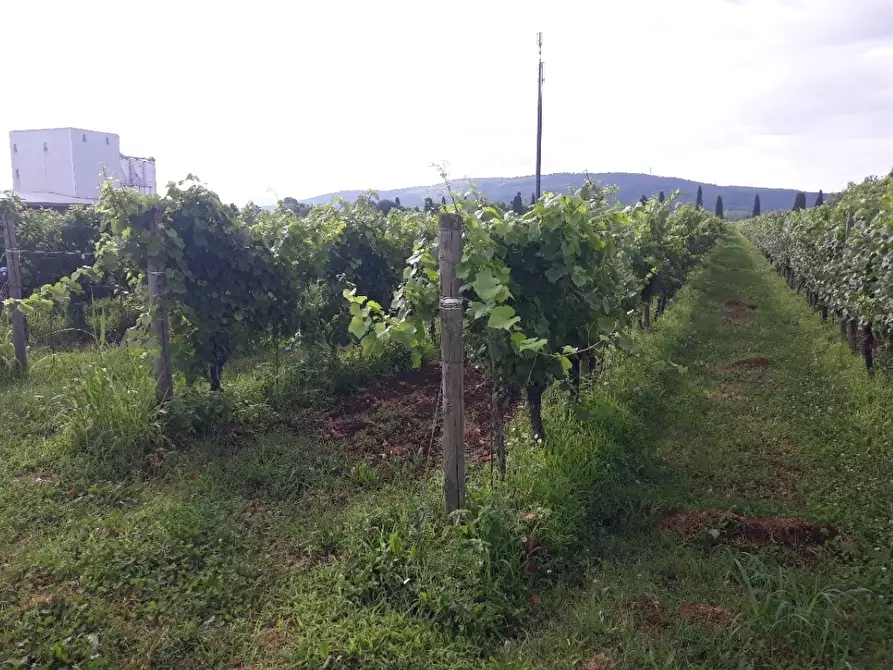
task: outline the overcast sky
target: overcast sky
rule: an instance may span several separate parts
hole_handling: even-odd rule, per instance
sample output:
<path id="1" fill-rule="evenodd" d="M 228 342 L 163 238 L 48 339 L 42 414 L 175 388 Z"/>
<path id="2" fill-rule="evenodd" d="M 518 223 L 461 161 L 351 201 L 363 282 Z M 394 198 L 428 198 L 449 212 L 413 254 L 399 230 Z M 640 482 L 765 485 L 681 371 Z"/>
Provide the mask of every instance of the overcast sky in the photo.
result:
<path id="1" fill-rule="evenodd" d="M 648 172 L 726 184 L 836 190 L 867 175 L 887 173 L 893 165 L 893 0 L 610 0 L 571 2 L 476 1 L 242 2 L 60 0 L 2 0 L 0 54 L 5 77 L 0 102 L 0 130 L 68 126 L 118 133 L 124 153 L 157 158 L 159 184 L 194 172 L 229 201 L 268 202 L 289 195 L 300 198 L 348 188 L 393 188 L 438 182 L 432 163 L 446 161 L 453 177 L 519 176 L 535 171 L 536 30 L 544 31 L 545 86 L 543 171 Z M 12 186 L 8 150 L 1 151 L 0 191 Z"/>

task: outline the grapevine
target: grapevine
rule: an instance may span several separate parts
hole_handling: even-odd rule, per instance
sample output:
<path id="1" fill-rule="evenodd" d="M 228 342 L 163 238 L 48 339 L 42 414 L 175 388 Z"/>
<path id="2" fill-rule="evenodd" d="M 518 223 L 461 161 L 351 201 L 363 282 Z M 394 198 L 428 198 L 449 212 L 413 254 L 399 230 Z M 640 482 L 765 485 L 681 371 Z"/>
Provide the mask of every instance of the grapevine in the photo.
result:
<path id="1" fill-rule="evenodd" d="M 372 192 L 352 203 L 341 200 L 311 209 L 281 205 L 273 213 L 249 204 L 242 210 L 225 206 L 215 194 L 191 177 L 177 184 L 169 184 L 166 196 L 143 196 L 133 191 L 106 186 L 96 207 L 82 211 L 96 224 L 96 247 L 87 257 L 95 261 L 33 291 L 20 305 L 25 313 L 67 306 L 73 296 L 84 294 L 84 283 L 103 278 L 126 289 L 144 286 L 149 258 L 164 266 L 167 289 L 160 305 L 170 316 L 174 363 L 189 382 L 204 376 L 215 389 L 220 387 L 222 370 L 235 351 L 297 339 L 303 342 L 327 342 L 333 350 L 347 343 L 349 315 L 341 293 L 351 282 L 363 282 L 384 303 L 402 279 L 402 268 L 417 236 L 434 225 L 433 216 L 396 207 L 385 213 Z M 151 315 L 146 310 L 130 337 L 144 335 Z M 63 215 L 42 212 L 40 222 Z M 150 224 L 157 220 L 156 233 Z"/>
<path id="2" fill-rule="evenodd" d="M 460 213 L 464 224 L 464 247 L 457 273 L 463 283 L 459 292 L 467 302 L 465 328 L 468 344 L 467 353 L 475 364 L 489 371 L 494 381 L 494 408 L 504 407 L 505 399 L 526 390 L 534 436 L 545 439 L 541 413 L 541 396 L 550 383 L 579 370 L 581 355 L 589 355 L 612 343 L 629 350 L 633 344 L 626 333 L 640 296 L 654 277 L 666 276 L 667 289 L 674 288 L 708 237 L 712 241 L 719 229 L 716 217 L 686 208 L 670 214 L 670 204 L 653 200 L 626 209 L 611 203 L 604 190 L 588 183 L 573 194 L 546 194 L 523 215 L 476 199 L 458 199 L 444 210 Z M 434 316 L 438 298 L 437 241 L 430 237 L 419 240 L 404 272 L 404 282 L 397 290 L 389 311 L 355 287 L 344 291 L 352 313 L 350 329 L 370 355 L 380 353 L 388 342 L 402 343 L 417 353 L 426 338 L 425 324 Z M 504 467 L 503 453 L 499 453 L 501 471 Z"/>
<path id="3" fill-rule="evenodd" d="M 754 218 L 745 224 L 744 230 L 795 289 L 805 291 L 811 304 L 826 317 L 833 313 L 841 321 L 841 329 L 848 332 L 850 343 L 855 348 L 857 328 L 863 331 L 863 350 L 869 370 L 873 370 L 871 354 L 872 344 L 876 337 L 889 338 L 893 329 L 893 176 L 882 179 L 872 177 L 857 185 L 852 184 L 841 194 L 818 207 L 792 212 L 776 212 Z"/>

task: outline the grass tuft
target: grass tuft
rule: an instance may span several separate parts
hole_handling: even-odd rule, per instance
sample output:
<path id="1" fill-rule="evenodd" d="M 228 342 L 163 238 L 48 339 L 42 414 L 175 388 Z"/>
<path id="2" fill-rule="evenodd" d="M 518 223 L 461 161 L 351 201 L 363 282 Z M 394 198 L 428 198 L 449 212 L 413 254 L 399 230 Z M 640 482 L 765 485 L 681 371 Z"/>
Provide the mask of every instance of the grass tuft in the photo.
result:
<path id="1" fill-rule="evenodd" d="M 125 350 L 125 354 L 89 363 L 64 387 L 58 399 L 61 407 L 61 424 L 73 450 L 87 456 L 98 464 L 120 471 L 135 467 L 152 446 L 159 444 L 162 435 L 161 414 L 156 400 L 154 379 L 150 370 L 150 360 L 146 354 Z"/>

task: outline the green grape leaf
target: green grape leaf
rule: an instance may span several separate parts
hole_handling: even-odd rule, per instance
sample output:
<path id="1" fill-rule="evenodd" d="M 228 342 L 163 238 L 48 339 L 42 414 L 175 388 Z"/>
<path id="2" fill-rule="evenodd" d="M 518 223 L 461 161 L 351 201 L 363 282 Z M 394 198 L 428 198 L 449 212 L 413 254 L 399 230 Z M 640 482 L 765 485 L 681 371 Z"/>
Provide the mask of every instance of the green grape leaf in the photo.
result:
<path id="1" fill-rule="evenodd" d="M 576 286 L 581 287 L 585 286 L 589 281 L 589 277 L 585 270 L 581 267 L 575 266 L 572 272 L 572 280 Z"/>
<path id="2" fill-rule="evenodd" d="M 468 307 L 466 314 L 471 320 L 475 320 L 485 316 L 489 315 L 491 309 L 490 306 L 485 303 L 470 301 Z"/>
<path id="3" fill-rule="evenodd" d="M 416 333 L 416 328 L 412 323 L 404 322 L 395 325 L 391 328 L 390 333 L 393 340 L 409 348 L 413 348 L 413 339 Z"/>
<path id="4" fill-rule="evenodd" d="M 562 277 L 568 274 L 568 267 L 553 267 L 549 269 L 545 272 L 546 277 L 550 283 L 555 283 Z"/>
<path id="5" fill-rule="evenodd" d="M 496 307 L 491 311 L 487 326 L 494 329 L 499 329 L 510 330 L 512 326 L 520 320 L 520 317 L 516 316 L 513 308 L 507 305 L 501 305 Z"/>
<path id="6" fill-rule="evenodd" d="M 634 341 L 629 336 L 622 334 L 617 337 L 616 342 L 617 347 L 621 350 L 628 353 L 635 354 L 639 353 L 641 349 L 640 345 Z"/>
<path id="7" fill-rule="evenodd" d="M 376 357 L 380 355 L 384 348 L 380 341 L 371 333 L 361 339 L 360 342 L 362 349 L 364 355 L 368 357 Z"/>
<path id="8" fill-rule="evenodd" d="M 495 278 L 490 270 L 485 270 L 478 273 L 475 279 L 472 283 L 474 290 L 481 299 L 488 302 L 494 300 L 504 288 L 497 278 Z"/>
<path id="9" fill-rule="evenodd" d="M 565 356 L 561 355 L 555 355 L 560 364 L 564 375 L 566 375 L 571 371 L 572 365 L 570 359 Z"/>
<path id="10" fill-rule="evenodd" d="M 544 338 L 527 338 L 518 344 L 519 351 L 529 351 L 540 352 L 547 344 L 547 340 Z"/>
<path id="11" fill-rule="evenodd" d="M 596 320 L 599 330 L 604 333 L 609 333 L 613 331 L 615 327 L 615 320 L 612 318 L 607 316 L 603 316 L 599 315 Z"/>
<path id="12" fill-rule="evenodd" d="M 358 339 L 362 339 L 368 330 L 367 324 L 361 316 L 355 315 L 351 320 L 348 331 Z"/>

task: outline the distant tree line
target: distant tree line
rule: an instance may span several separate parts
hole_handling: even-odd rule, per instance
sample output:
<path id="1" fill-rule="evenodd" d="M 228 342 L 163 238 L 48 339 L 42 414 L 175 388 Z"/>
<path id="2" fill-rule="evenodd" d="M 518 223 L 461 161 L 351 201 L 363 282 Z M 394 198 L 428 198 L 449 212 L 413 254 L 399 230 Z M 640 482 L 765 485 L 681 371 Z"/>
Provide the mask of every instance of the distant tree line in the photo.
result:
<path id="1" fill-rule="evenodd" d="M 534 206 L 536 202 L 535 194 L 531 194 L 529 204 L 525 204 L 523 195 L 519 190 L 509 204 L 497 202 L 506 210 L 510 209 L 519 215 L 524 213 Z M 294 212 L 300 216 L 304 216 L 309 212 L 311 205 L 298 202 L 295 198 L 287 197 L 279 201 L 279 206 Z M 385 199 L 378 201 L 377 208 L 386 214 L 392 209 L 407 209 L 402 204 L 398 196 L 393 200 Z M 421 208 L 416 206 L 410 209 L 432 213 L 437 212 L 439 208 L 432 197 L 426 197 Z M 796 192 L 792 210 L 797 211 L 807 208 L 806 192 Z M 718 194 L 715 206 L 715 215 L 724 219 L 726 214 L 722 196 Z M 756 217 L 762 214 L 760 196 L 758 192 L 754 197 L 751 216 Z M 704 209 L 704 196 L 702 187 L 698 186 L 695 198 L 695 208 L 699 210 Z M 820 189 L 814 202 L 814 208 L 824 205 L 824 193 Z M 746 213 L 738 211 L 732 211 L 728 215 L 734 220 L 746 217 Z M 659 191 L 658 200 L 663 203 L 666 198 L 664 191 Z M 648 198 L 644 193 L 639 200 L 643 203 L 647 202 Z M 442 196 L 440 205 L 446 205 L 446 197 Z"/>
<path id="2" fill-rule="evenodd" d="M 807 208 L 807 201 L 805 192 L 798 192 L 795 196 L 792 211 L 799 211 Z M 752 216 L 756 217 L 761 215 L 761 206 L 759 194 L 755 194 L 752 212 Z M 824 203 L 824 194 L 820 188 L 814 203 L 813 207 L 821 207 Z M 719 208 L 721 205 L 721 199 L 718 199 L 717 208 L 717 215 L 719 215 Z"/>

